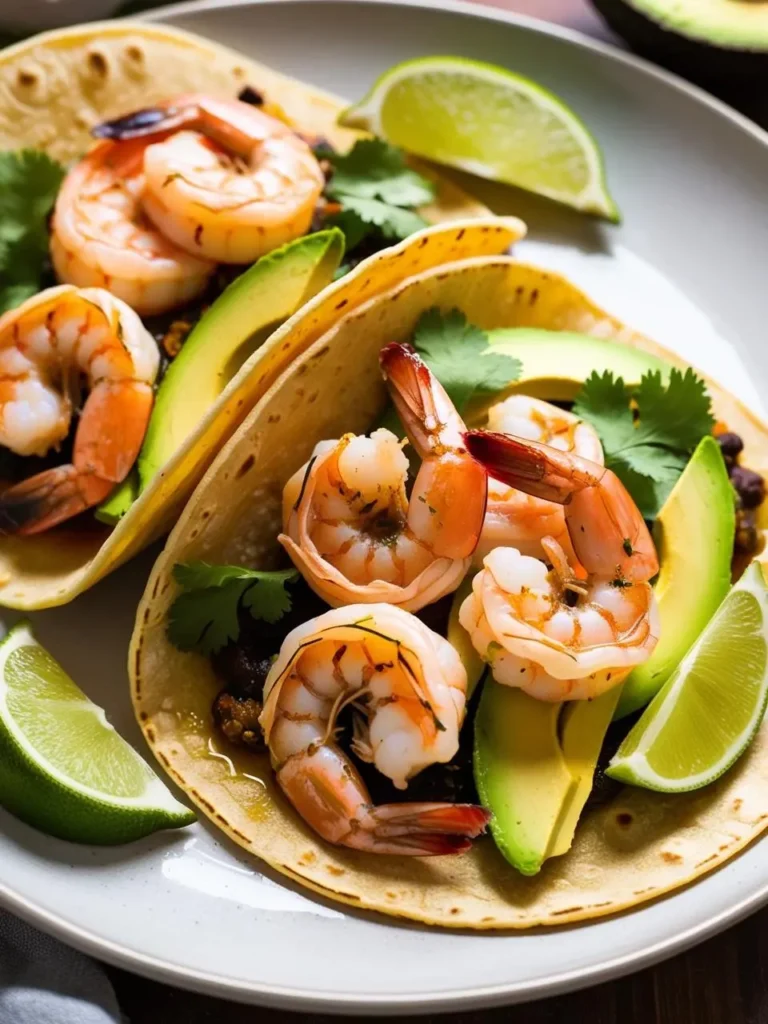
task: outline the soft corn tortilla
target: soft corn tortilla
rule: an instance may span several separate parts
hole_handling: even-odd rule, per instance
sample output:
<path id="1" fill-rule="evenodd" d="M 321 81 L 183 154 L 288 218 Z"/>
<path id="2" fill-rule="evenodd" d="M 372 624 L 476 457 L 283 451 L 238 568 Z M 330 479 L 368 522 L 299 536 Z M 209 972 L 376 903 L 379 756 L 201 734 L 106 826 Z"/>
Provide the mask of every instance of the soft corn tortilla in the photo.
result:
<path id="1" fill-rule="evenodd" d="M 762 832 L 768 821 L 768 728 L 763 728 L 742 760 L 716 784 L 686 796 L 666 796 L 628 787 L 609 805 L 585 815 L 570 854 L 549 861 L 536 878 L 522 878 L 499 854 L 489 836 L 477 841 L 468 855 L 430 859 L 373 856 L 327 845 L 304 825 L 276 788 L 266 759 L 226 745 L 211 729 L 211 703 L 220 687 L 206 658 L 177 650 L 166 638 L 168 608 L 178 592 L 171 573 L 175 563 L 195 560 L 270 568 L 276 560 L 283 484 L 309 456 L 317 440 L 370 429 L 387 400 L 378 365 L 378 351 L 387 342 L 409 340 L 419 316 L 429 307 L 460 308 L 471 322 L 485 328 L 528 326 L 584 332 L 647 350 L 676 364 L 681 361 L 607 315 L 565 279 L 507 258 L 468 259 L 445 270 L 437 268 L 410 279 L 340 320 L 305 352 L 260 401 L 218 457 L 187 506 L 151 576 L 138 613 L 129 659 L 135 709 L 146 737 L 160 762 L 192 799 L 229 837 L 286 875 L 325 896 L 355 906 L 436 925 L 482 929 L 519 928 L 584 920 L 636 905 L 682 885 L 722 864 Z M 767 428 L 730 395 L 711 383 L 716 415 L 745 439 L 745 463 L 766 472 Z M 302 326 L 300 318 L 280 332 L 285 339 Z"/>
<path id="2" fill-rule="evenodd" d="M 459 258 L 502 253 L 526 231 L 516 218 L 491 221 L 488 210 L 430 169 L 421 168 L 438 184 L 437 201 L 420 212 L 438 228 L 372 257 L 310 305 L 314 316 L 301 332 L 290 332 L 282 343 L 268 341 L 246 362 L 194 432 L 112 531 L 97 526 L 85 533 L 65 526 L 34 537 L 0 537 L 0 605 L 29 610 L 64 604 L 169 530 L 212 457 L 256 402 L 296 356 L 322 333 L 343 308 L 349 310 L 413 273 Z M 245 84 L 258 89 L 267 98 L 267 106 L 307 135 L 324 137 L 341 149 L 350 147 L 357 134 L 334 124 L 343 102 L 196 36 L 159 26 L 111 21 L 45 34 L 0 53 L 0 148 L 36 147 L 65 163 L 76 159 L 91 143 L 89 131 L 93 124 L 173 95 L 193 91 L 233 98 Z M 297 304 L 311 298 L 319 284 L 297 299 Z"/>

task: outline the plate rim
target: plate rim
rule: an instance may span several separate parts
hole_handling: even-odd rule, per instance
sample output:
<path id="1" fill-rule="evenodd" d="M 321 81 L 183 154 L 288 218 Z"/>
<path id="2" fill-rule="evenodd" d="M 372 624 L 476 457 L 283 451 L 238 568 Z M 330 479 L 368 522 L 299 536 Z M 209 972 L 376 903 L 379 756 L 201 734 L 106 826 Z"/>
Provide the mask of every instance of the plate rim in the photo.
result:
<path id="1" fill-rule="evenodd" d="M 227 979 L 134 950 L 98 935 L 12 891 L 9 885 L 0 882 L 0 906 L 72 947 L 95 958 L 161 982 L 225 999 L 295 1011 L 316 1011 L 352 1014 L 458 1011 L 530 1001 L 594 985 L 643 969 L 689 948 L 735 924 L 768 903 L 768 883 L 718 913 L 639 952 L 626 953 L 591 967 L 562 971 L 540 979 L 406 995 L 365 996 Z M 608 42 L 592 38 L 576 30 L 530 16 L 490 6 L 478 0 L 328 0 L 353 6 L 405 7 L 458 14 L 478 19 L 508 24 L 536 34 L 559 39 L 602 56 L 661 83 L 717 113 L 768 149 L 768 132 L 729 105 L 678 76 Z M 316 0 L 189 0 L 118 20 L 159 24 L 179 16 L 228 9 L 306 3 Z M 674 900 L 674 893 L 660 899 Z M 758 838 L 752 846 L 767 840 Z"/>

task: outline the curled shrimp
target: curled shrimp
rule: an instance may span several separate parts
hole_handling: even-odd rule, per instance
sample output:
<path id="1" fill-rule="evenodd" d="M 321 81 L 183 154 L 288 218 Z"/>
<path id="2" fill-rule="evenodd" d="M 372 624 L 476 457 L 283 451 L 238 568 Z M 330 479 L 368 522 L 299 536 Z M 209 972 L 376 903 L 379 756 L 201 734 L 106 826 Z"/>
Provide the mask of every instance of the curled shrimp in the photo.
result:
<path id="1" fill-rule="evenodd" d="M 145 185 L 142 201 L 145 212 L 164 236 L 192 255 L 219 262 L 245 264 L 307 232 L 326 179 L 309 145 L 283 122 L 244 102 L 191 94 L 173 98 L 155 108 L 140 111 L 98 126 L 94 134 L 114 140 L 136 140 L 163 133 L 160 139 L 145 149 L 143 165 Z"/>
<path id="2" fill-rule="evenodd" d="M 398 803 L 375 806 L 353 762 L 335 742 L 337 716 L 345 705 L 352 705 L 356 717 L 352 750 L 363 760 L 372 763 L 400 789 L 406 789 L 407 780 L 430 764 L 447 762 L 455 755 L 465 710 L 466 674 L 458 655 L 448 642 L 409 613 L 385 604 L 338 607 L 289 632 L 267 677 L 261 723 L 279 785 L 304 821 L 328 842 L 370 852 L 421 856 L 461 853 L 484 828 L 489 815 L 480 807 L 442 803 Z"/>
<path id="3" fill-rule="evenodd" d="M 127 142 L 103 142 L 93 149 L 69 171 L 58 194 L 52 224 L 50 246 L 53 265 L 59 280 L 81 287 L 104 288 L 125 302 L 141 315 L 162 313 L 184 304 L 202 293 L 215 269 L 213 262 L 185 251 L 160 232 L 147 217 L 142 204 L 144 188 L 144 156 L 149 144 L 145 139 Z"/>
<path id="4" fill-rule="evenodd" d="M 557 541 L 547 536 L 540 541 L 548 563 L 508 547 L 489 552 L 458 615 L 478 653 L 490 664 L 494 679 L 504 684 L 519 687 L 538 699 L 551 701 L 590 699 L 621 682 L 633 667 L 645 661 L 654 650 L 659 635 L 659 616 L 649 579 L 659 570 L 656 552 L 642 516 L 619 480 L 610 470 L 569 453 L 502 435 L 473 432 L 466 437 L 468 447 L 492 474 L 508 484 L 533 491 L 533 495 L 565 503 L 565 517 L 572 545 L 581 564 L 575 566 Z"/>
<path id="5" fill-rule="evenodd" d="M 456 589 L 466 573 L 481 530 L 485 510 L 487 474 L 467 452 L 462 439 L 463 424 L 446 393 L 419 357 L 405 345 L 391 344 L 381 351 L 381 363 L 391 395 L 410 439 L 422 461 L 409 498 L 406 493 L 408 461 L 396 436 L 384 428 L 373 432 L 369 437 L 347 435 L 338 441 L 321 441 L 310 460 L 286 485 L 283 502 L 284 533 L 278 538 L 314 592 L 334 607 L 349 603 L 386 602 L 414 612 Z"/>
<path id="6" fill-rule="evenodd" d="M 33 534 L 47 529 L 101 502 L 127 475 L 137 458 L 153 405 L 153 385 L 159 365 L 158 347 L 135 313 L 120 300 L 100 289 L 79 289 L 66 285 L 45 290 L 0 318 L 0 444 L 20 455 L 43 455 L 59 446 L 68 434 L 73 410 L 78 406 L 81 377 L 85 377 L 89 391 L 76 430 L 72 463 L 44 471 L 7 488 L 0 495 L 0 533 Z"/>
<path id="7" fill-rule="evenodd" d="M 539 558 L 543 557 L 542 537 L 554 537 L 569 555 L 573 555 L 562 506 L 490 478 L 488 482 L 488 503 L 482 532 L 473 560 L 475 567 L 481 567 L 486 554 L 498 546 L 512 546 L 524 554 Z M 491 407 L 488 412 L 488 430 L 513 435 L 521 439 L 537 441 L 562 451 L 574 453 L 601 465 L 603 461 L 602 445 L 594 428 L 573 414 L 539 399 L 520 394 L 513 395 Z"/>
<path id="8" fill-rule="evenodd" d="M 617 476 L 610 470 L 586 458 L 534 441 L 527 441 L 507 435 L 483 431 L 469 431 L 464 436 L 469 451 L 485 467 L 492 478 L 537 497 L 562 505 L 569 534 L 576 557 L 588 572 L 608 579 L 615 578 L 630 582 L 646 581 L 656 575 L 659 567 L 657 553 L 649 531 L 635 503 Z"/>

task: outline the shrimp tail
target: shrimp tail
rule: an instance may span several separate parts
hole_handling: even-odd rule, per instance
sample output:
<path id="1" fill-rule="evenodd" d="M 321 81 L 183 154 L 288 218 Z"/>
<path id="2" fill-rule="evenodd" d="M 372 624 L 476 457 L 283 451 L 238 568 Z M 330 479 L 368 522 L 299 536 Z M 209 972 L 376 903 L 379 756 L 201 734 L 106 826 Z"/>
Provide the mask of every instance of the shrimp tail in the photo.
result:
<path id="1" fill-rule="evenodd" d="M 96 138 L 123 141 L 146 137 L 181 128 L 190 120 L 187 109 L 170 106 L 144 108 L 118 118 L 100 123 L 91 129 L 91 135 Z"/>
<path id="2" fill-rule="evenodd" d="M 445 410 L 440 410 L 437 403 L 442 397 L 444 405 L 449 400 L 427 366 L 409 344 L 389 343 L 380 352 L 380 364 L 384 377 L 388 384 L 391 398 L 411 440 L 422 458 L 428 454 L 433 446 L 432 436 L 438 425 L 446 419 Z"/>
<path id="3" fill-rule="evenodd" d="M 545 447 L 534 442 L 518 440 L 511 435 L 487 431 L 471 430 L 464 433 L 464 440 L 467 448 L 474 458 L 485 467 L 490 476 L 499 481 L 533 496 L 566 505 L 570 496 L 566 480 L 559 478 L 546 454 L 539 449 Z"/>
<path id="4" fill-rule="evenodd" d="M 428 803 L 419 802 L 378 805 L 369 813 L 376 822 L 376 835 L 383 837 L 394 837 L 413 834 L 415 830 L 449 836 L 477 837 L 484 831 L 490 819 L 490 813 L 482 807 L 472 804 Z"/>
<path id="5" fill-rule="evenodd" d="M 490 819 L 490 813 L 477 805 L 438 803 L 404 803 L 380 805 L 372 808 L 363 824 L 366 831 L 372 832 L 372 849 L 380 853 L 421 856 L 451 855 L 466 852 L 472 845 L 471 840 L 483 833 Z"/>
<path id="6" fill-rule="evenodd" d="M 93 473 L 81 473 L 74 465 L 64 465 L 40 473 L 6 489 L 0 495 L 0 535 L 29 535 L 42 532 L 84 511 L 105 499 L 115 485 L 114 481 L 105 480 Z"/>
<path id="7" fill-rule="evenodd" d="M 606 578 L 615 577 L 628 582 L 645 582 L 658 573 L 659 563 L 652 537 L 635 502 L 620 479 L 610 470 L 589 460 L 534 441 L 527 441 L 504 434 L 481 431 L 466 431 L 464 440 L 469 452 L 495 479 L 536 497 L 555 502 L 565 507 L 566 524 L 577 559 L 587 571 Z"/>

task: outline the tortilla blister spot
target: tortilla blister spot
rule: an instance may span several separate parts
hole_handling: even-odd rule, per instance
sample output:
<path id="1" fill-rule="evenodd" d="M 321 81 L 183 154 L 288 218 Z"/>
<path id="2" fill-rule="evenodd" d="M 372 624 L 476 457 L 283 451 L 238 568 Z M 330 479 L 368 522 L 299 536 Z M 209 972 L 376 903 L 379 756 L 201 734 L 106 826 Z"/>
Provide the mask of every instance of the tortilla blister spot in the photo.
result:
<path id="1" fill-rule="evenodd" d="M 161 702 L 171 694 L 175 708 L 194 712 L 206 725 L 215 680 L 208 660 L 176 650 L 167 640 L 165 618 L 176 591 L 171 574 L 174 563 L 200 558 L 201 539 L 190 536 L 204 511 L 216 510 L 207 523 L 207 560 L 269 567 L 276 556 L 282 487 L 319 440 L 371 428 L 386 400 L 378 369 L 378 353 L 383 342 L 408 340 L 421 313 L 432 305 L 463 308 L 469 320 L 485 328 L 512 326 L 561 327 L 611 338 L 677 361 L 603 312 L 566 280 L 502 257 L 457 262 L 448 276 L 437 267 L 395 286 L 396 304 L 390 292 L 365 303 L 315 336 L 294 370 L 286 372 L 253 409 L 220 454 L 188 504 L 154 569 L 141 605 L 151 607 L 153 626 L 135 631 L 131 650 L 143 645 L 134 669 L 134 704 L 156 726 L 155 749 L 166 753 L 192 799 L 207 798 L 239 834 L 248 836 L 250 849 L 278 870 L 326 896 L 333 893 L 331 867 L 344 872 L 344 884 L 336 886 L 334 898 L 360 907 L 448 927 L 504 929 L 577 921 L 614 912 L 673 889 L 724 862 L 763 830 L 768 807 L 768 730 L 764 726 L 746 755 L 725 776 L 703 791 L 682 796 L 623 790 L 613 802 L 591 811 L 580 824 L 571 853 L 547 862 L 538 876 L 523 879 L 505 862 L 488 837 L 476 842 L 470 854 L 453 858 L 380 858 L 323 844 L 295 815 L 270 778 L 265 785 L 265 817 L 254 823 L 238 800 L 236 784 L 223 772 L 211 783 L 207 756 L 190 756 L 186 744 L 179 755 L 179 718 L 161 713 Z M 716 416 L 743 436 L 754 457 L 766 446 L 766 431 L 734 398 L 712 385 Z M 220 484 L 255 452 L 260 500 Z M 301 370 L 307 366 L 321 397 L 316 403 L 300 405 Z M 535 306 L 514 299 L 518 286 L 527 294 L 540 289 Z M 285 328 L 301 335 L 313 313 Z M 310 866 L 299 862 L 309 849 L 318 856 Z M 621 813 L 630 817 L 624 828 L 615 823 Z M 152 598 L 156 579 L 163 581 Z"/>

